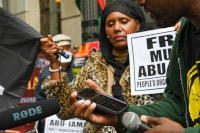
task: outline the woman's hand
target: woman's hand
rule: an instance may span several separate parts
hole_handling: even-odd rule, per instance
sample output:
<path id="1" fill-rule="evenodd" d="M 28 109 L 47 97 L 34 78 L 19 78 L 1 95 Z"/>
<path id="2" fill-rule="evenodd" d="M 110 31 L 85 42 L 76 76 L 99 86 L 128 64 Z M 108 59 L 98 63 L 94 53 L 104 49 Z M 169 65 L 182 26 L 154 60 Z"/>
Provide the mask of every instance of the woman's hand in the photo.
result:
<path id="1" fill-rule="evenodd" d="M 184 133 L 185 128 L 180 124 L 165 117 L 155 118 L 156 117 L 147 116 L 143 116 L 145 115 L 141 116 L 141 120 L 142 120 L 147 123 L 153 126 L 152 127 L 150 130 L 149 130 L 143 133 Z"/>
<path id="2" fill-rule="evenodd" d="M 53 41 L 51 35 L 48 35 L 48 38 L 42 38 L 40 39 L 40 43 L 42 44 L 40 49 L 44 52 L 45 56 L 49 59 L 51 63 L 58 63 L 58 59 L 57 59 L 56 55 L 61 48 L 57 46 L 58 45 L 54 42 Z"/>
<path id="3" fill-rule="evenodd" d="M 78 93 L 77 92 L 73 92 L 70 97 L 69 101 L 71 106 L 69 107 L 68 112 L 69 114 L 74 116 L 75 117 L 79 117 L 77 118 L 83 119 L 95 124 L 101 125 L 114 126 L 116 125 L 118 121 L 118 117 L 116 116 L 111 115 L 104 113 L 97 113 L 99 114 L 92 112 L 94 111 L 96 107 L 96 103 L 92 103 L 91 105 L 91 101 L 87 100 L 88 101 L 82 100 L 77 101 L 76 98 L 78 95 Z M 96 91 L 102 92 L 102 93 L 106 94 L 95 82 L 91 80 L 87 80 L 87 83 L 90 88 Z"/>

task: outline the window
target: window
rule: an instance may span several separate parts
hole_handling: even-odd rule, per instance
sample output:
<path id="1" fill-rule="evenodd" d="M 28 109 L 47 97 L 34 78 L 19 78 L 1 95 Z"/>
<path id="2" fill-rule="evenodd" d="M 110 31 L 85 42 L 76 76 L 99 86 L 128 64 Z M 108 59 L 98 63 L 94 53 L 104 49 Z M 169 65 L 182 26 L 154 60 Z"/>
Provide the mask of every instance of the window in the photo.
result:
<path id="1" fill-rule="evenodd" d="M 8 4 L 9 0 L 2 0 L 3 4 L 3 8 L 6 10 L 10 10 L 7 8 L 9 7 Z"/>

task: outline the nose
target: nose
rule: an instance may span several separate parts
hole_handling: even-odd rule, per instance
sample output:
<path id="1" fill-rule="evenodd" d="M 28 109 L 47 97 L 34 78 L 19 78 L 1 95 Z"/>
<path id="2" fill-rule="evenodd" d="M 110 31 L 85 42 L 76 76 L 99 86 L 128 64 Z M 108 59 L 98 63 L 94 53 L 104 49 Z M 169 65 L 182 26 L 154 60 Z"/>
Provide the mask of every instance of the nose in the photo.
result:
<path id="1" fill-rule="evenodd" d="M 146 4 L 146 0 L 137 0 L 137 5 L 140 6 L 144 6 Z"/>
<path id="2" fill-rule="evenodd" d="M 123 31 L 122 30 L 122 28 L 119 22 L 116 22 L 115 25 L 115 32 Z"/>

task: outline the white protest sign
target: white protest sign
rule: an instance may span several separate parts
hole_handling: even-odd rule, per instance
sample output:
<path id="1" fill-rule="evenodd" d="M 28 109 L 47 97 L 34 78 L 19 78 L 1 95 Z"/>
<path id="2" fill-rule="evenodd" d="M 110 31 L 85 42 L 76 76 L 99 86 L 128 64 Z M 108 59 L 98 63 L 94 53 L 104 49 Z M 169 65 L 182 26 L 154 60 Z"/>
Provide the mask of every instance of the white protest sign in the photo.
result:
<path id="1" fill-rule="evenodd" d="M 45 119 L 45 131 L 43 132 L 48 133 L 81 133 L 83 132 L 83 128 L 84 126 L 85 120 L 81 120 L 77 118 L 75 118 L 68 120 L 61 120 L 55 115 L 48 117 Z"/>
<path id="2" fill-rule="evenodd" d="M 159 29 L 150 31 L 142 32 L 131 34 L 128 35 L 128 46 L 129 54 L 130 66 L 131 78 L 130 76 L 131 84 L 131 95 L 153 94 L 159 93 L 163 93 L 164 90 L 166 86 L 166 73 L 170 57 L 171 50 L 173 41 L 174 41 L 176 34 L 174 27 L 170 27 L 170 28 Z"/>

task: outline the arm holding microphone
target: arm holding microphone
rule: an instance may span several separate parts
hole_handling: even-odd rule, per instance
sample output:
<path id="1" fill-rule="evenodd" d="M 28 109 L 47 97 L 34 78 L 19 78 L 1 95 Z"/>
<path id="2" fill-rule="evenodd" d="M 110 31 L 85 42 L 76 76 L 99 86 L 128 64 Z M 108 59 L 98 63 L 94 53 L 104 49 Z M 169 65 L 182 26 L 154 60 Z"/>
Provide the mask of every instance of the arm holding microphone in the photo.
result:
<path id="1" fill-rule="evenodd" d="M 185 129 L 182 125 L 165 117 L 161 117 L 157 118 L 149 116 L 147 116 L 143 115 L 142 117 L 141 115 L 141 120 L 142 120 L 147 123 L 151 125 L 153 125 L 152 129 L 144 133 L 163 133 L 161 132 L 170 133 L 184 133 Z"/>
<path id="2" fill-rule="evenodd" d="M 57 45 L 53 40 L 51 35 L 48 35 L 47 38 L 42 38 L 40 39 L 41 47 L 40 49 L 44 52 L 45 56 L 50 60 L 50 67 L 51 69 L 50 76 L 46 78 L 43 82 L 41 86 L 41 88 L 45 95 L 47 99 L 51 99 L 53 98 L 57 99 L 59 103 L 61 108 L 59 113 L 57 115 L 59 118 L 65 120 L 71 118 L 67 113 L 65 113 L 69 104 L 68 98 L 72 91 L 71 90 L 68 83 L 67 73 L 60 71 L 59 61 L 57 57 L 57 55 L 59 52 L 59 50 L 63 50 L 61 48 L 57 46 Z M 62 87 L 61 85 L 62 83 Z"/>
<path id="3" fill-rule="evenodd" d="M 55 42 L 54 43 L 51 35 L 48 35 L 48 38 L 42 38 L 41 37 L 40 42 L 42 45 L 41 44 L 41 49 L 44 53 L 46 57 L 50 60 L 50 64 L 51 70 L 57 70 L 61 69 L 59 67 L 59 62 L 57 58 L 56 54 L 58 54 L 59 50 L 63 50 L 61 48 L 57 46 Z M 51 78 L 52 82 L 55 82 L 59 80 L 59 73 L 62 74 L 62 72 L 60 71 L 56 71 L 51 73 Z"/>

